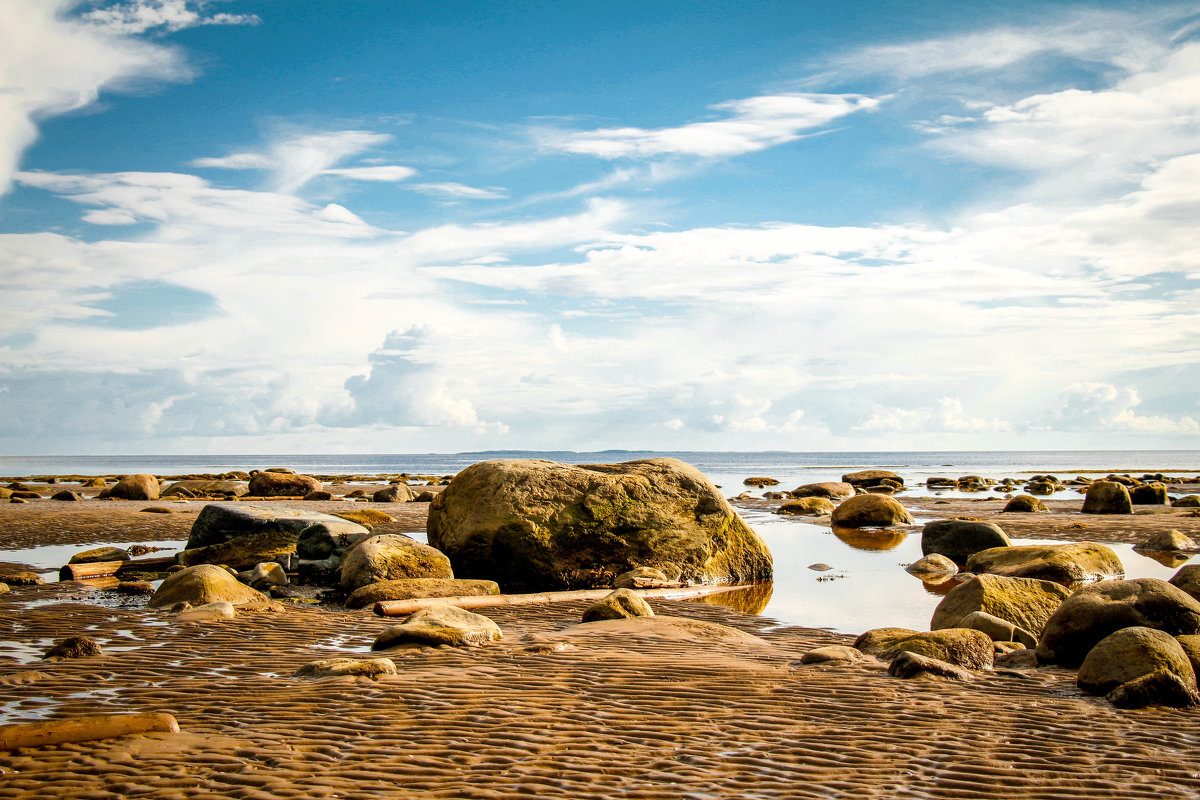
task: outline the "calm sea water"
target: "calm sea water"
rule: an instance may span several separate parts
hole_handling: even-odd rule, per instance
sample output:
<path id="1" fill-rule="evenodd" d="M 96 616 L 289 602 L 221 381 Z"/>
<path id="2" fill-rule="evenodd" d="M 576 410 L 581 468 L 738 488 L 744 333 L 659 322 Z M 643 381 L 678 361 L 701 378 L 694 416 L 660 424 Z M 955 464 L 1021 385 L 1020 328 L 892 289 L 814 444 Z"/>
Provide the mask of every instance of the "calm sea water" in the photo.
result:
<path id="1" fill-rule="evenodd" d="M 671 452 L 608 451 L 598 452 L 508 452 L 383 455 L 236 455 L 0 457 L 0 475 L 96 474 L 220 472 L 282 466 L 317 475 L 407 473 L 449 475 L 477 461 L 496 458 L 542 458 L 569 463 L 609 463 L 667 455 L 695 465 L 732 496 L 746 490 L 756 496 L 763 491 L 741 485 L 746 476 L 766 476 L 780 480 L 782 490 L 806 483 L 839 479 L 845 472 L 867 468 L 888 468 L 900 473 L 913 488 L 906 496 L 928 494 L 923 484 L 927 477 L 975 474 L 992 477 L 1028 478 L 1034 472 L 1051 472 L 1064 479 L 1077 473 L 1116 472 L 1200 475 L 1200 451 L 1060 451 L 796 453 Z M 925 629 L 942 594 L 905 572 L 901 566 L 921 558 L 920 532 L 842 538 L 827 528 L 757 510 L 741 511 L 749 524 L 761 535 L 774 555 L 776 578 L 768 596 L 748 592 L 738 602 L 742 610 L 760 613 L 784 624 L 824 627 L 857 634 L 871 627 L 894 626 Z M 1122 545 L 1113 545 L 1129 577 L 1169 578 L 1179 565 L 1167 567 Z M 0 560 L 16 560 L 50 569 L 63 564 L 71 553 L 54 551 L 5 551 L 0 541 Z M 833 568 L 819 573 L 808 568 L 817 562 Z M 960 493 L 940 491 L 931 493 L 952 497 Z M 1080 497 L 1070 489 L 1063 497 Z"/>

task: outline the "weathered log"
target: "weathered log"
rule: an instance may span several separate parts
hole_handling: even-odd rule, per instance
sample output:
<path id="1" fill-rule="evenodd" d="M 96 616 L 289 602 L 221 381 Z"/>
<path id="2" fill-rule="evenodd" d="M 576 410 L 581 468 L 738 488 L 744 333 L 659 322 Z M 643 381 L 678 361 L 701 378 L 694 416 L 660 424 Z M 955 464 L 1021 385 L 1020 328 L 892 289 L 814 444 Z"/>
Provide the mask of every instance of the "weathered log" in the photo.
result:
<path id="1" fill-rule="evenodd" d="M 146 558 L 127 561 L 117 570 L 116 574 L 120 576 L 132 573 L 152 572 L 164 572 L 177 563 L 175 556 L 171 556 Z"/>
<path id="2" fill-rule="evenodd" d="M 140 733 L 156 732 L 176 733 L 180 731 L 177 721 L 172 715 L 160 712 L 86 716 L 70 719 L 0 726 L 0 751 L 19 748 L 98 740 Z"/>
<path id="3" fill-rule="evenodd" d="M 125 565 L 127 561 L 114 561 L 68 564 L 61 568 L 59 574 L 59 580 L 64 581 L 115 575 L 121 567 Z"/>
<path id="4" fill-rule="evenodd" d="M 562 591 L 527 594 L 513 594 L 419 598 L 377 602 L 372 609 L 377 615 L 389 617 L 406 616 L 426 607 L 434 605 L 451 605 L 466 609 L 503 606 L 598 600 L 612 593 L 613 589 L 605 589 Z M 649 599 L 682 599 L 710 595 L 745 588 L 745 584 L 724 584 L 720 585 L 703 585 L 687 587 L 633 590 L 642 597 Z"/>

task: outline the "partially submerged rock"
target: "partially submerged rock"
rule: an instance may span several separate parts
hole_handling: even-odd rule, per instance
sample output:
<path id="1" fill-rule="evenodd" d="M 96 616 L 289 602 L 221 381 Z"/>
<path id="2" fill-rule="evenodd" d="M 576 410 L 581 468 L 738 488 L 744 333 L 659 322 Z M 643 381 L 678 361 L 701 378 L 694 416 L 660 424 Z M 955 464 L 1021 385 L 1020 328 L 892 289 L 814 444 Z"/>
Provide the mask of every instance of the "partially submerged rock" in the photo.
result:
<path id="1" fill-rule="evenodd" d="M 835 509 L 833 502 L 827 498 L 814 496 L 786 501 L 775 512 L 782 515 L 807 516 L 827 516 L 832 514 Z"/>
<path id="2" fill-rule="evenodd" d="M 4 583 L 10 586 L 26 586 L 39 585 L 44 583 L 43 578 L 37 573 L 16 565 L 6 564 L 0 564 L 0 582 Z"/>
<path id="3" fill-rule="evenodd" d="M 987 573 L 1011 577 L 1020 577 L 1049 580 L 1068 585 L 1124 576 L 1124 568 L 1117 554 L 1106 545 L 1088 542 L 1058 544 L 999 547 L 977 552 L 967 560 L 966 572 Z"/>
<path id="4" fill-rule="evenodd" d="M 821 497 L 833 500 L 838 500 L 854 496 L 856 492 L 851 484 L 843 482 L 820 482 L 799 486 L 791 492 L 792 498 Z"/>
<path id="5" fill-rule="evenodd" d="M 1074 668 L 1079 666 L 1090 651 L 1100 640 L 1121 629 L 1138 626 L 1161 630 L 1173 636 L 1200 634 L 1200 602 L 1166 581 L 1150 578 L 1121 581 L 1105 581 L 1082 588 L 1070 596 L 1049 619 L 1041 635 L 1037 650 L 1038 662 Z"/>
<path id="6" fill-rule="evenodd" d="M 340 586 L 348 592 L 358 588 L 383 581 L 411 578 L 455 578 L 449 559 L 441 551 L 400 534 L 379 534 L 362 539 L 346 550 L 341 559 L 340 570 Z"/>
<path id="7" fill-rule="evenodd" d="M 373 583 L 355 589 L 346 600 L 346 607 L 351 608 L 363 608 L 371 606 L 378 602 L 424 598 L 500 595 L 500 588 L 494 581 L 467 579 L 411 578 L 407 579 L 389 580 Z"/>
<path id="8" fill-rule="evenodd" d="M 958 573 L 958 567 L 953 560 L 944 555 L 934 553 L 923 557 L 905 567 L 905 570 L 911 574 L 921 576 L 950 576 Z"/>
<path id="9" fill-rule="evenodd" d="M 922 529 L 922 554 L 941 554 L 960 564 L 966 562 L 974 553 L 992 548 L 1011 546 L 1011 542 L 1000 526 L 994 523 L 972 520 L 952 519 L 930 521 Z"/>
<path id="10" fill-rule="evenodd" d="M 1128 489 L 1122 483 L 1112 480 L 1094 481 L 1088 486 L 1082 510 L 1084 514 L 1132 514 L 1132 503 Z"/>
<path id="11" fill-rule="evenodd" d="M 167 576 L 148 602 L 150 608 L 168 608 L 178 603 L 187 602 L 194 606 L 200 606 L 219 601 L 225 601 L 235 605 L 246 603 L 264 603 L 269 602 L 266 596 L 240 582 L 226 570 L 214 565 L 204 564 L 184 569 Z"/>
<path id="12" fill-rule="evenodd" d="M 119 561 L 127 561 L 132 558 L 126 549 L 109 546 L 78 552 L 70 558 L 68 564 L 74 564 L 93 563 Z"/>
<path id="13" fill-rule="evenodd" d="M 633 590 L 621 588 L 614 591 L 589 607 L 583 612 L 582 621 L 587 622 L 648 616 L 654 616 L 654 612 L 646 601 Z"/>
<path id="14" fill-rule="evenodd" d="M 834 526 L 846 528 L 861 528 L 874 527 L 883 528 L 899 525 L 912 524 L 914 520 L 909 512 L 895 499 L 887 495 L 865 494 L 852 497 L 844 501 L 834 510 L 831 521 Z"/>
<path id="15" fill-rule="evenodd" d="M 407 644 L 464 646 L 481 644 L 502 639 L 501 629 L 489 618 L 450 605 L 437 605 L 421 609 L 399 624 L 385 629 L 374 641 L 372 649 L 377 651 Z"/>
<path id="16" fill-rule="evenodd" d="M 959 628 L 963 619 L 974 612 L 982 611 L 1029 631 L 1035 635 L 1040 634 L 1047 622 L 1070 595 L 1066 588 L 1054 582 L 1023 578 L 1013 578 L 983 574 L 969 579 L 950 590 L 936 608 L 931 621 L 931 629 Z"/>
<path id="17" fill-rule="evenodd" d="M 574 466 L 539 460 L 498 460 L 478 463 L 460 472 L 432 502 L 427 525 L 430 544 L 446 553 L 460 576 L 494 579 L 509 591 L 606 586 L 614 576 L 638 566 L 676 565 L 684 580 L 698 582 L 726 581 L 747 582 L 772 577 L 772 560 L 764 542 L 740 518 L 714 485 L 698 470 L 675 459 L 659 458 L 618 464 Z"/>
<path id="18" fill-rule="evenodd" d="M 843 475 L 842 482 L 857 487 L 865 488 L 880 485 L 889 481 L 904 486 L 903 477 L 894 472 L 886 470 L 865 470 Z"/>

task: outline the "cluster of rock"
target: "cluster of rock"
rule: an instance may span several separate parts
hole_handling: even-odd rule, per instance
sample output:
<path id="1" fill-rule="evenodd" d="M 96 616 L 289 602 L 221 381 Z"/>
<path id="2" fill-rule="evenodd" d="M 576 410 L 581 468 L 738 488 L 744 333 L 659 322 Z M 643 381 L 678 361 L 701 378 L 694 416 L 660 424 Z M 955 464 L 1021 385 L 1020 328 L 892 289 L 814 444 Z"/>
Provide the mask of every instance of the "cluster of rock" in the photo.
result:
<path id="1" fill-rule="evenodd" d="M 1123 568 L 1115 552 L 1103 545 L 1088 542 L 1014 547 L 998 524 L 969 519 L 950 519 L 926 523 L 922 536 L 923 559 L 907 568 L 925 580 L 953 575 L 964 565 L 959 582 L 938 604 L 927 632 L 893 628 L 875 629 L 861 635 L 847 654 L 822 653 L 813 660 L 859 660 L 872 656 L 889 662 L 889 673 L 902 678 L 928 674 L 964 681 L 974 672 L 999 668 L 1027 669 L 1047 665 L 1078 670 L 1077 685 L 1086 693 L 1106 696 L 1117 707 L 1164 705 L 1180 707 L 1200 704 L 1196 681 L 1200 657 L 1200 565 L 1186 566 L 1167 582 L 1155 579 L 1123 580 Z M 1164 537 L 1165 545 L 1191 543 L 1184 536 Z"/>

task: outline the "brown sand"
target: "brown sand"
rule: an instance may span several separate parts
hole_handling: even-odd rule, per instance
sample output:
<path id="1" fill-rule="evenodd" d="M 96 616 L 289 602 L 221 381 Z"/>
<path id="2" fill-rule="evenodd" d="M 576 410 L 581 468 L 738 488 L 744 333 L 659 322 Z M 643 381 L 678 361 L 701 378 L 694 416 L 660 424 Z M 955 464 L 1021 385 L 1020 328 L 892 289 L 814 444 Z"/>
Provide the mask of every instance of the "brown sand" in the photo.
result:
<path id="1" fill-rule="evenodd" d="M 0 708 L 11 721 L 101 713 L 163 711 L 175 715 L 183 731 L 0 753 L 0 798 L 232 797 L 243 798 L 743 798 L 752 797 L 975 798 L 1193 798 L 1200 795 L 1200 713 L 1168 710 L 1120 711 L 1075 689 L 1073 673 L 1055 669 L 980 674 L 970 682 L 890 679 L 879 665 L 792 667 L 793 660 L 811 648 L 851 639 L 814 628 L 769 628 L 770 621 L 699 603 L 653 602 L 658 613 L 729 625 L 765 641 L 718 635 L 699 627 L 654 635 L 611 625 L 556 635 L 579 619 L 582 603 L 488 610 L 506 634 L 499 644 L 469 649 L 425 648 L 389 652 L 401 673 L 375 681 L 359 678 L 295 679 L 290 674 L 307 661 L 345 655 L 366 657 L 370 642 L 389 622 L 371 614 L 291 606 L 277 613 L 241 614 L 233 621 L 179 627 L 134 599 L 108 596 L 106 607 L 77 601 L 87 590 L 72 584 L 53 584 L 0 594 Z M 0 507 L 0 546 L 9 547 L 11 532 L 32 525 L 59 542 L 183 538 L 199 503 L 179 515 L 138 514 L 137 503 L 35 503 Z M 31 660 L 55 639 L 83 632 L 98 640 L 104 655 L 53 663 Z M 1087 528 L 1088 537 L 1163 524 L 1186 530 L 1172 515 L 1153 513 Z M 1060 515 L 1027 515 L 1042 539 Z"/>

